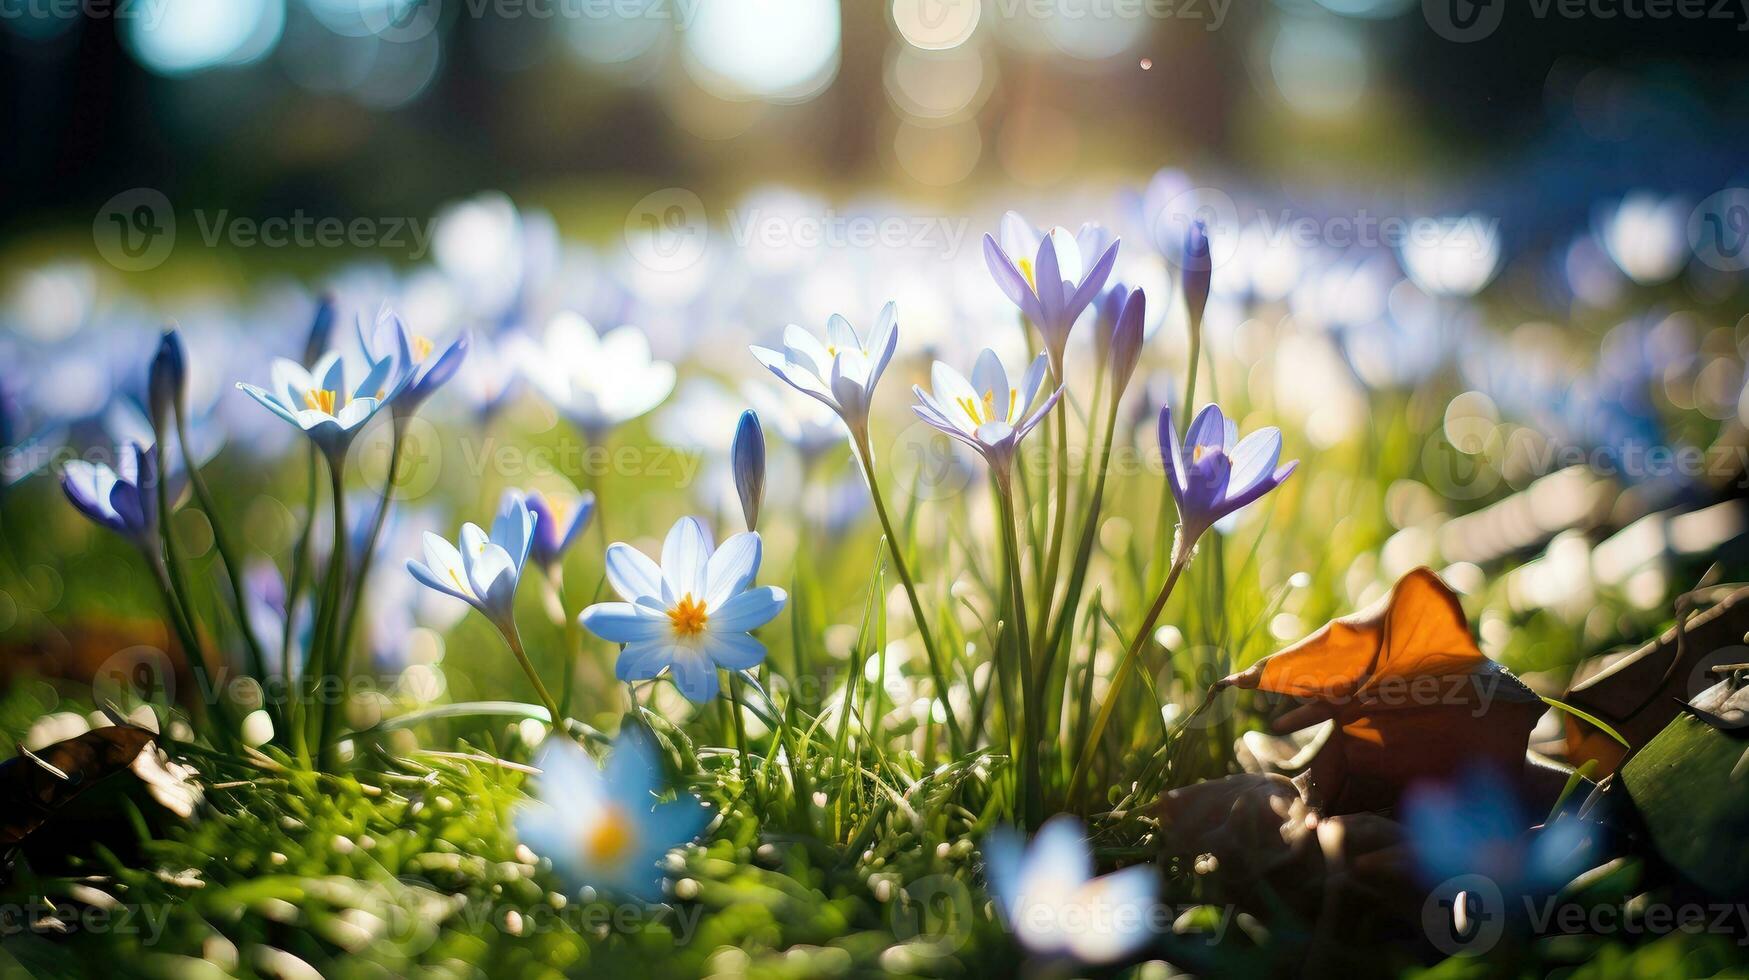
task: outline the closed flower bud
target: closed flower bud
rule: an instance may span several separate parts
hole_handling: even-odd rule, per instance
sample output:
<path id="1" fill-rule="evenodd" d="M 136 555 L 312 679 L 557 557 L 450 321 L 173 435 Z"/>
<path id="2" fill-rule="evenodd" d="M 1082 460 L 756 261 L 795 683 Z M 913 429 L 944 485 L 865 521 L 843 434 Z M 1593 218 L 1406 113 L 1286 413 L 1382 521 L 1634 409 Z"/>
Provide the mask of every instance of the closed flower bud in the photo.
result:
<path id="1" fill-rule="evenodd" d="M 1192 222 L 1186 234 L 1183 257 L 1182 284 L 1191 331 L 1200 331 L 1211 288 L 1212 260 L 1205 222 L 1200 219 Z"/>
<path id="2" fill-rule="evenodd" d="M 186 357 L 180 337 L 175 329 L 166 329 L 150 365 L 148 380 L 148 406 L 152 425 L 161 431 L 173 423 L 172 413 L 179 410 L 185 398 L 186 386 Z"/>
<path id="3" fill-rule="evenodd" d="M 756 412 L 748 410 L 741 415 L 732 443 L 731 452 L 734 480 L 748 531 L 755 530 L 764 490 L 766 463 L 766 450 L 764 437 Z"/>
<path id="4" fill-rule="evenodd" d="M 1104 364 L 1109 358 L 1113 333 L 1130 291 L 1129 287 L 1120 282 L 1113 282 L 1094 304 L 1095 314 L 1095 359 Z"/>
<path id="5" fill-rule="evenodd" d="M 1126 388 L 1140 359 L 1144 338 L 1144 326 L 1146 301 L 1144 291 L 1138 288 L 1128 294 L 1118 315 L 1112 336 L 1110 356 L 1110 365 L 1114 388 L 1114 397 L 1121 394 Z"/>
<path id="6" fill-rule="evenodd" d="M 314 364 L 329 348 L 333 325 L 336 317 L 335 301 L 332 295 L 325 294 L 319 298 L 303 354 L 302 363 L 306 368 Z"/>

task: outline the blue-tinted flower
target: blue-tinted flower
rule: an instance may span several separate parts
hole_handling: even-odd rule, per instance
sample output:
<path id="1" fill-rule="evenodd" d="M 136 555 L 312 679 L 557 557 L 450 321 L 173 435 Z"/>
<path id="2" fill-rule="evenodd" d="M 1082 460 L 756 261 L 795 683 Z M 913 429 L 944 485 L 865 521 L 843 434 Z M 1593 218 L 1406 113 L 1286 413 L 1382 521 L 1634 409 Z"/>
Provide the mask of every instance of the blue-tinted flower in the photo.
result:
<path id="1" fill-rule="evenodd" d="M 1120 396 L 1126 388 L 1140 359 L 1145 335 L 1146 297 L 1144 291 L 1139 288 L 1126 294 L 1123 303 L 1114 323 L 1107 364 L 1112 376 L 1114 397 Z"/>
<path id="2" fill-rule="evenodd" d="M 710 700 L 719 693 L 718 667 L 742 671 L 762 663 L 767 649 L 748 633 L 775 618 L 786 603 L 786 592 L 773 586 L 753 587 L 762 555 L 761 539 L 756 532 L 736 533 L 715 550 L 702 522 L 688 516 L 675 523 L 664 542 L 660 565 L 625 543 L 614 543 L 607 551 L 606 572 L 609 583 L 624 601 L 593 604 L 580 615 L 581 624 L 606 641 L 624 644 L 616 665 L 616 677 L 625 681 L 653 679 L 666 669 L 679 690 L 694 703 Z"/>
<path id="3" fill-rule="evenodd" d="M 547 739 L 533 761 L 541 771 L 534 790 L 538 799 L 521 806 L 515 817 L 516 834 L 534 853 L 551 861 L 554 870 L 574 888 L 590 887 L 646 902 L 660 900 L 664 875 L 658 862 L 673 848 L 694 840 L 707 825 L 711 813 L 696 797 L 683 792 L 673 801 L 659 802 L 657 794 L 663 789 L 658 759 L 646 736 L 622 731 L 603 769 L 571 739 L 556 735 Z"/>
<path id="4" fill-rule="evenodd" d="M 433 359 L 434 345 L 428 337 L 411 334 L 400 317 L 384 306 L 379 312 L 372 330 L 367 334 L 362 317 L 358 322 L 359 342 L 368 359 L 375 361 L 396 358 L 406 375 L 398 382 L 399 393 L 393 396 L 390 408 L 395 417 L 404 418 L 414 415 L 426 400 L 454 376 L 468 355 L 470 338 L 465 332 Z"/>
<path id="5" fill-rule="evenodd" d="M 318 360 L 311 371 L 288 359 L 276 359 L 273 365 L 271 390 L 246 383 L 237 386 L 275 414 L 299 428 L 332 459 L 341 458 L 355 437 L 393 393 L 395 358 L 371 362 L 356 385 L 348 386 L 346 365 L 339 352 L 331 352 Z"/>
<path id="6" fill-rule="evenodd" d="M 1213 262 L 1205 222 L 1199 218 L 1191 221 L 1186 231 L 1182 255 L 1182 285 L 1191 332 L 1200 331 L 1212 285 L 1212 270 Z"/>
<path id="7" fill-rule="evenodd" d="M 186 402 L 186 357 L 179 333 L 173 328 L 164 331 L 150 365 L 148 376 L 148 404 L 150 417 L 155 428 L 172 425 L 172 413 L 178 411 Z"/>
<path id="8" fill-rule="evenodd" d="M 1080 235 L 1071 235 L 1066 228 L 1056 227 L 1038 239 L 1032 254 L 1011 255 L 989 234 L 984 235 L 984 253 L 987 265 L 998 286 L 1040 332 L 1054 375 L 1061 380 L 1064 353 L 1071 328 L 1102 290 L 1115 263 L 1119 242 L 1114 240 L 1095 255 L 1084 254 L 1078 239 L 1087 243 L 1090 249 L 1098 247 L 1106 236 L 1097 226 L 1084 225 Z M 1011 222 L 1004 218 L 1005 237 L 1017 238 L 1011 248 L 1034 244 L 1023 236 L 1007 234 Z M 1013 224 L 1024 226 L 1017 216 Z"/>
<path id="9" fill-rule="evenodd" d="M 1120 315 L 1131 291 L 1129 286 L 1121 282 L 1113 281 L 1099 296 L 1094 305 L 1095 314 L 1094 329 L 1095 359 L 1101 364 L 1107 364 L 1113 336 Z"/>
<path id="10" fill-rule="evenodd" d="M 1091 965 L 1123 960 L 1141 950 L 1152 938 L 1152 911 L 1158 900 L 1158 876 L 1153 866 L 1139 865 L 1096 878 L 1092 854 L 1078 819 L 1061 814 L 1046 822 L 1029 846 L 1017 832 L 1005 828 L 992 832 L 984 847 L 986 876 L 998 908 L 1022 945 L 1036 955 L 1066 954 Z"/>
<path id="11" fill-rule="evenodd" d="M 326 293 L 319 297 L 306 339 L 301 361 L 306 367 L 315 365 L 330 347 L 333 325 L 337 315 L 335 297 Z"/>
<path id="12" fill-rule="evenodd" d="M 597 499 L 591 491 L 575 491 L 545 492 L 530 489 L 525 496 L 527 507 L 536 516 L 530 556 L 537 565 L 550 572 L 562 562 L 564 554 L 588 525 L 595 511 Z M 505 504 L 509 503 L 510 495 L 518 491 L 506 491 Z"/>
<path id="13" fill-rule="evenodd" d="M 459 547 L 434 533 L 424 534 L 425 563 L 409 559 L 405 567 L 423 585 L 468 603 L 494 623 L 508 638 L 514 634 L 513 604 L 516 590 L 533 541 L 536 518 L 520 491 L 506 493 L 489 533 L 470 522 L 462 526 Z"/>
<path id="14" fill-rule="evenodd" d="M 766 465 L 766 449 L 764 437 L 757 414 L 750 409 L 741 414 L 731 446 L 731 456 L 734 480 L 748 531 L 756 531 L 759 512 L 764 490 Z"/>
<path id="15" fill-rule="evenodd" d="M 987 460 L 997 480 L 1006 487 L 1017 445 L 1044 417 L 1064 392 L 1059 386 L 1035 410 L 1031 407 L 1042 386 L 1048 369 L 1047 355 L 1039 354 L 1023 377 L 1012 381 L 997 355 L 988 348 L 979 355 L 970 380 L 940 361 L 934 363 L 931 376 L 933 393 L 914 385 L 914 392 L 922 403 L 912 407 L 915 413 L 931 426 L 978 451 Z"/>
<path id="16" fill-rule="evenodd" d="M 95 523 L 123 535 L 142 547 L 155 549 L 158 530 L 157 481 L 159 472 L 156 449 L 135 443 L 122 448 L 115 467 L 78 459 L 68 461 L 64 466 L 61 481 L 63 490 L 74 507 Z"/>
<path id="17" fill-rule="evenodd" d="M 866 338 L 860 337 L 845 317 L 835 314 L 828 320 L 826 344 L 794 324 L 785 328 L 782 351 L 753 345 L 751 351 L 757 360 L 786 383 L 835 410 L 856 437 L 866 436 L 869 409 L 875 388 L 895 352 L 898 339 L 895 302 L 886 303 L 873 330 Z"/>
<path id="18" fill-rule="evenodd" d="M 1277 467 L 1282 443 L 1280 429 L 1267 426 L 1239 440 L 1236 425 L 1227 420 L 1217 405 L 1209 404 L 1200 411 L 1186 433 L 1185 443 L 1181 447 L 1168 407 L 1160 408 L 1159 439 L 1167 470 L 1167 479 L 1178 506 L 1180 525 L 1180 548 L 1188 550 L 1207 529 L 1222 518 L 1245 507 L 1280 485 L 1297 466 L 1297 460 Z"/>
<path id="19" fill-rule="evenodd" d="M 599 440 L 612 428 L 651 411 L 672 393 L 676 378 L 674 365 L 654 358 L 644 331 L 634 326 L 621 326 L 600 336 L 584 317 L 567 311 L 551 319 L 539 343 L 524 337 L 518 349 L 518 362 L 525 377 L 567 418 L 593 440 Z"/>

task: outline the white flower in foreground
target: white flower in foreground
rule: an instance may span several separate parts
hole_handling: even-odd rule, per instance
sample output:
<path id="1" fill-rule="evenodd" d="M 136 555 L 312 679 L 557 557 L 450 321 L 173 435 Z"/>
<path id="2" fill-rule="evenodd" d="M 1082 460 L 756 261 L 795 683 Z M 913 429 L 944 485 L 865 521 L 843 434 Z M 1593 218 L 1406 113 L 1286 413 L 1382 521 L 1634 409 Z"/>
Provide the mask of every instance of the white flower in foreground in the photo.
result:
<path id="1" fill-rule="evenodd" d="M 1028 950 L 1041 955 L 1067 954 L 1088 964 L 1110 963 L 1131 957 L 1148 943 L 1153 933 L 1151 921 L 1158 896 L 1158 873 L 1152 866 L 1138 865 L 1096 878 L 1091 850 L 1083 836 L 1081 824 L 1073 816 L 1059 815 L 1046 822 L 1029 846 L 1016 831 L 1000 829 L 992 833 L 984 846 L 987 879 L 1005 921 Z"/>
<path id="2" fill-rule="evenodd" d="M 645 332 L 634 326 L 621 326 L 600 336 L 587 320 L 572 311 L 555 315 L 539 342 L 525 339 L 517 346 L 517 362 L 527 380 L 565 416 L 595 440 L 616 426 L 646 414 L 666 399 L 674 389 L 677 371 L 671 363 L 654 359 Z"/>
<path id="3" fill-rule="evenodd" d="M 674 524 L 663 546 L 660 565 L 625 543 L 615 543 L 607 550 L 606 571 L 609 583 L 625 601 L 594 604 L 580 615 L 582 625 L 603 639 L 624 645 L 616 665 L 616 676 L 625 681 L 653 679 L 666 669 L 679 690 L 689 699 L 699 703 L 716 697 L 721 687 L 716 669 L 748 670 L 764 660 L 766 648 L 748 633 L 778 616 L 788 598 L 782 589 L 770 586 L 752 588 L 762 556 L 761 538 L 755 532 L 736 533 L 715 550 L 701 521 L 687 516 Z"/>
<path id="4" fill-rule="evenodd" d="M 870 403 L 876 386 L 895 352 L 897 343 L 896 304 L 890 301 L 884 306 L 874 329 L 866 338 L 860 337 L 845 317 L 835 314 L 828 321 L 826 344 L 793 323 L 784 330 L 782 351 L 753 345 L 750 349 L 757 360 L 785 382 L 829 407 L 842 418 L 854 436 L 866 436 Z"/>

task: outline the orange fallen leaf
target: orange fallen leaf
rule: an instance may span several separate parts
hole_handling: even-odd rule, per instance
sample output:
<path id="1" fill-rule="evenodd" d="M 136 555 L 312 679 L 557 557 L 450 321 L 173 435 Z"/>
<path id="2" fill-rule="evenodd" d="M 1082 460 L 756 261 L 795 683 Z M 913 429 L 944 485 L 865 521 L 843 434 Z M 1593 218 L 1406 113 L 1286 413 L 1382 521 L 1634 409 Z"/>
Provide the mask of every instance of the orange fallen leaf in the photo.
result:
<path id="1" fill-rule="evenodd" d="M 1333 621 L 1299 642 L 1223 680 L 1217 685 L 1267 691 L 1299 699 L 1302 703 L 1276 720 L 1276 731 L 1293 731 L 1333 718 L 1337 728 L 1301 779 L 1308 803 L 1321 812 L 1331 814 L 1392 810 L 1408 785 L 1421 780 L 1450 780 L 1467 770 L 1490 767 L 1513 779 L 1525 778 L 1528 735 L 1545 708 L 1543 701 L 1504 667 L 1486 657 L 1474 641 L 1456 594 L 1428 568 L 1417 568 L 1400 579 L 1386 598 L 1361 612 Z"/>

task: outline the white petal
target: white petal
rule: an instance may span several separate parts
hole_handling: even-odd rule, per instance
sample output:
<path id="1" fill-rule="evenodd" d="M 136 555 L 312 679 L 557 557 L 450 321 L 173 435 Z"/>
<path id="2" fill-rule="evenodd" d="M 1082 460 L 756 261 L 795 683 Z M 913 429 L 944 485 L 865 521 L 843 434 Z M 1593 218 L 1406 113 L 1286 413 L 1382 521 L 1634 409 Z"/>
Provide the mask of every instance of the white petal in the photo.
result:
<path id="1" fill-rule="evenodd" d="M 707 570 L 713 547 L 708 532 L 696 517 L 683 517 L 673 526 L 664 543 L 661 562 L 665 585 L 670 592 L 664 597 L 673 603 L 689 594 L 702 601 L 707 593 Z"/>

